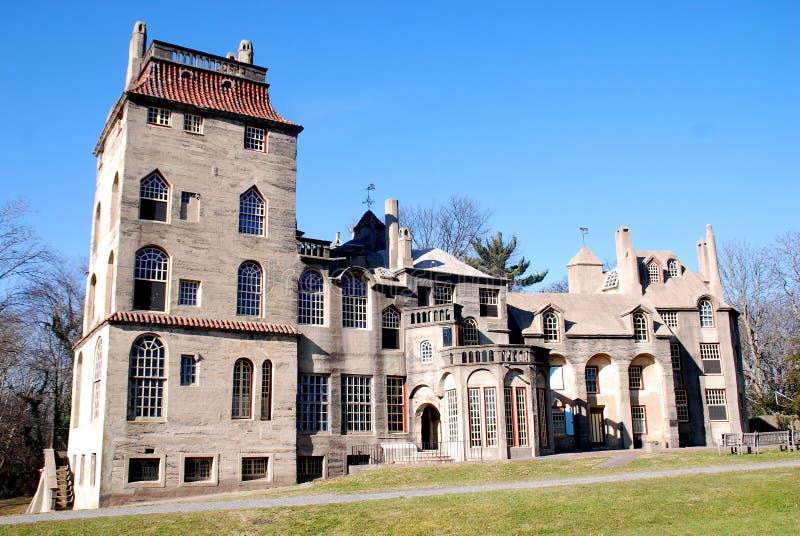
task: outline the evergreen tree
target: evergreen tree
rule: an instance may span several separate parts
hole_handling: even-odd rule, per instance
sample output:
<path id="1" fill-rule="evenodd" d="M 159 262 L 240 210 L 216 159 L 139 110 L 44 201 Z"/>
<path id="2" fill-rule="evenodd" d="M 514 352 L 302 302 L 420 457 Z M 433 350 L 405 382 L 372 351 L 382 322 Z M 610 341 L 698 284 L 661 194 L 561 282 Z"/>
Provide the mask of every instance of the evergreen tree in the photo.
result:
<path id="1" fill-rule="evenodd" d="M 475 268 L 493 276 L 508 278 L 510 290 L 518 290 L 542 281 L 546 275 L 547 271 L 525 275 L 531 263 L 522 256 L 517 263 L 509 266 L 517 246 L 517 238 L 513 235 L 508 243 L 504 243 L 502 233 L 498 231 L 496 235 L 488 238 L 484 241 L 480 239 L 473 240 L 471 244 L 477 256 L 468 258 L 466 262 Z"/>

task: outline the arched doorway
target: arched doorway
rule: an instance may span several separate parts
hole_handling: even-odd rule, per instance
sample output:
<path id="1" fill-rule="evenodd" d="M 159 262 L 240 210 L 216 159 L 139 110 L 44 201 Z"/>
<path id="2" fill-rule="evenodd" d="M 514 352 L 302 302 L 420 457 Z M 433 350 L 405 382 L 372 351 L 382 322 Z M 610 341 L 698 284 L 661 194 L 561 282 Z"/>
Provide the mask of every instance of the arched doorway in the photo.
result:
<path id="1" fill-rule="evenodd" d="M 439 437 L 440 415 L 437 409 L 430 405 L 426 405 L 423 410 L 421 416 L 421 432 L 420 436 L 423 450 L 433 450 L 438 449 Z"/>

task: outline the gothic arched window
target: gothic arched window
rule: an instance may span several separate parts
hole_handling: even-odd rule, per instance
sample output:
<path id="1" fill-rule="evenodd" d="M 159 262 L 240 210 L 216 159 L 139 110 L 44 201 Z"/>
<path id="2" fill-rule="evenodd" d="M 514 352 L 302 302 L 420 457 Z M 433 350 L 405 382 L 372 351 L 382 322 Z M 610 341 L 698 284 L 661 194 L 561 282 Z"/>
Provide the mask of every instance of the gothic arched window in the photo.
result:
<path id="1" fill-rule="evenodd" d="M 237 281 L 237 315 L 256 316 L 260 316 L 261 312 L 262 282 L 262 270 L 256 263 L 249 261 L 241 264 L 238 270 Z"/>

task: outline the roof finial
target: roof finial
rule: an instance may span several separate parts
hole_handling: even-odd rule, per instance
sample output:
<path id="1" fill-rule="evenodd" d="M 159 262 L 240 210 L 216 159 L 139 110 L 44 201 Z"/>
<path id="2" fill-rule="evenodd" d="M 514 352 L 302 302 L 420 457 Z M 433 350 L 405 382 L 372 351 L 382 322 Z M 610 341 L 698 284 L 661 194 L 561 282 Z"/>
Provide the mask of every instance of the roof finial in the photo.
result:
<path id="1" fill-rule="evenodd" d="M 371 210 L 371 206 L 373 205 L 375 201 L 371 198 L 370 193 L 370 192 L 375 190 L 376 188 L 375 184 L 371 183 L 364 189 L 367 191 L 367 196 L 366 200 L 362 201 L 362 204 L 366 204 L 368 208 L 368 210 Z"/>
<path id="2" fill-rule="evenodd" d="M 589 227 L 580 227 L 579 229 L 581 233 L 582 241 L 582 246 L 585 247 L 585 238 L 589 231 Z"/>

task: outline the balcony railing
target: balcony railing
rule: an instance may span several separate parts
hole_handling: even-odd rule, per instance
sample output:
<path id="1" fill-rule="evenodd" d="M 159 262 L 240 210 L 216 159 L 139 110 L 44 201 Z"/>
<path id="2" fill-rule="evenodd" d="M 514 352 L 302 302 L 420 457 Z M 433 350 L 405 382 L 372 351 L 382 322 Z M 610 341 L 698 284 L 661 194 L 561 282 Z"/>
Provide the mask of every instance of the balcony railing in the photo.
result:
<path id="1" fill-rule="evenodd" d="M 409 327 L 447 323 L 445 324 L 451 324 L 456 320 L 455 304 L 443 304 L 441 305 L 427 306 L 408 309 L 404 311 L 405 321 L 405 326 Z"/>
<path id="2" fill-rule="evenodd" d="M 464 364 L 487 363 L 515 363 L 530 364 L 535 361 L 535 356 L 530 346 L 522 345 L 479 345 L 454 347 L 442 350 L 442 354 L 446 362 L 452 365 Z"/>
<path id="3" fill-rule="evenodd" d="M 302 239 L 297 241 L 297 251 L 302 256 L 318 258 L 330 258 L 330 248 L 328 242 L 314 239 Z"/>

